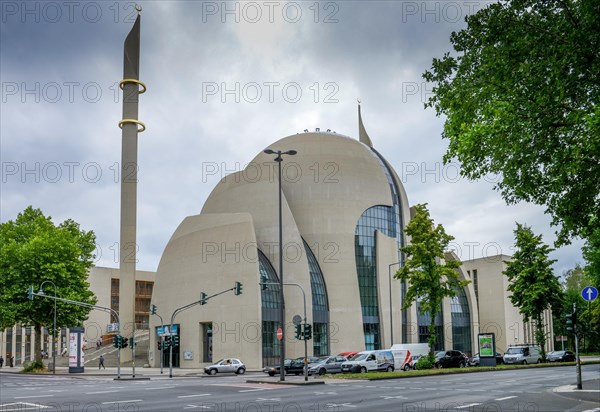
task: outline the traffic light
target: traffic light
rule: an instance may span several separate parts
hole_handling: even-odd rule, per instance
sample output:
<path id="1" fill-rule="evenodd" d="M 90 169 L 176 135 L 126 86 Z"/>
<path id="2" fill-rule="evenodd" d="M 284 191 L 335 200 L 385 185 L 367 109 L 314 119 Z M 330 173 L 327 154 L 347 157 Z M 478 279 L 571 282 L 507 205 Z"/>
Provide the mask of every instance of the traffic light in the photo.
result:
<path id="1" fill-rule="evenodd" d="M 571 313 L 566 315 L 566 319 L 567 328 L 566 328 L 568 332 L 573 332 L 576 330 L 577 320 L 577 315 L 575 311 Z"/>
<path id="2" fill-rule="evenodd" d="M 178 347 L 179 345 L 179 336 L 175 335 L 177 336 L 173 336 L 172 343 L 173 347 Z"/>
<path id="3" fill-rule="evenodd" d="M 304 324 L 304 329 L 303 338 L 304 340 L 308 340 L 312 338 L 312 325 L 310 324 Z"/>
<path id="4" fill-rule="evenodd" d="M 119 335 L 115 335 L 114 337 L 113 335 L 113 347 L 118 348 L 120 348 L 120 337 Z"/>
<path id="5" fill-rule="evenodd" d="M 260 283 L 263 291 L 268 289 L 267 281 L 268 283 L 268 277 L 264 274 L 262 274 Z"/>
<path id="6" fill-rule="evenodd" d="M 299 324 L 295 326 L 295 338 L 299 340 L 303 339 L 302 338 L 302 324 Z"/>
<path id="7" fill-rule="evenodd" d="M 207 294 L 203 292 L 201 292 L 200 295 L 200 305 L 204 305 L 208 302 L 206 300 Z"/>
<path id="8" fill-rule="evenodd" d="M 242 290 L 243 284 L 237 281 L 235 283 L 235 291 L 234 289 L 235 295 L 240 295 L 242 294 Z"/>
<path id="9" fill-rule="evenodd" d="M 126 337 L 121 337 L 121 348 L 126 348 L 128 345 L 128 338 Z"/>
<path id="10" fill-rule="evenodd" d="M 163 342 L 159 339 L 157 342 L 157 348 L 159 351 L 163 349 Z"/>
<path id="11" fill-rule="evenodd" d="M 152 304 L 151 307 L 151 315 L 155 315 L 157 311 L 157 306 L 154 304 Z"/>
<path id="12" fill-rule="evenodd" d="M 30 286 L 28 289 L 28 298 L 29 300 L 33 300 L 33 286 Z"/>
<path id="13" fill-rule="evenodd" d="M 172 342 L 171 336 L 166 336 L 165 339 L 164 343 L 164 347 L 167 348 L 171 346 L 171 340 Z"/>

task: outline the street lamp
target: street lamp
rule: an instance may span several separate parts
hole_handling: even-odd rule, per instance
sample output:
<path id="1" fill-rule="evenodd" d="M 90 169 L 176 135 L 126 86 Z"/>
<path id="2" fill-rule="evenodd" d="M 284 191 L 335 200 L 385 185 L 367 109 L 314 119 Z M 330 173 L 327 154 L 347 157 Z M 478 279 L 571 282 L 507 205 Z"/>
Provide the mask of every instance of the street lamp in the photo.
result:
<path id="1" fill-rule="evenodd" d="M 392 299 L 392 278 L 391 267 L 395 265 L 399 265 L 403 262 L 399 261 L 391 264 L 389 264 L 389 296 L 390 318 L 390 338 L 391 342 L 390 349 L 393 344 L 393 320 Z"/>
<path id="2" fill-rule="evenodd" d="M 38 293 L 44 295 L 43 288 L 44 283 L 51 283 L 54 287 L 54 308 L 53 331 L 52 352 L 53 362 L 53 375 L 55 375 L 56 367 L 56 327 L 57 309 L 56 305 L 57 299 L 56 301 L 57 295 L 57 289 L 56 284 L 50 280 L 46 280 L 41 283 Z"/>
<path id="3" fill-rule="evenodd" d="M 280 313 L 282 328 L 280 367 L 280 381 L 285 381 L 285 311 L 283 287 L 283 256 L 282 233 L 282 159 L 283 161 L 282 155 L 297 155 L 297 150 L 280 151 L 282 150 L 275 151 L 271 149 L 265 149 L 263 153 L 270 154 L 277 154 L 277 156 L 274 160 L 278 163 L 278 191 L 279 199 L 278 203 L 279 221 L 279 269 L 280 291 Z"/>

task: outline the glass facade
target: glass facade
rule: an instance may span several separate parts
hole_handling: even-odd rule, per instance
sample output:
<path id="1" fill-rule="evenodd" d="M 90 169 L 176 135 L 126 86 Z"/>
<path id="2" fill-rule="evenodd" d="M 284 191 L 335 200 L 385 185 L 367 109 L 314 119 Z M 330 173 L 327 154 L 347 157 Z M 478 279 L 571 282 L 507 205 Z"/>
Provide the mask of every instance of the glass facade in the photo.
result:
<path id="1" fill-rule="evenodd" d="M 468 300 L 464 288 L 456 288 L 456 296 L 452 297 L 450 305 L 451 307 L 452 330 L 453 344 L 453 349 L 461 351 L 472 356 L 470 310 Z"/>
<path id="2" fill-rule="evenodd" d="M 308 244 L 303 240 L 309 266 L 311 283 L 313 319 L 313 352 L 314 356 L 318 356 L 329 355 L 329 335 L 328 331 L 329 317 L 329 312 L 327 292 L 322 272 L 314 255 Z"/>
<path id="3" fill-rule="evenodd" d="M 281 304 L 280 293 L 280 285 L 269 285 L 261 288 L 262 336 L 262 350 L 263 366 L 279 364 L 281 353 L 281 347 L 280 342 L 276 337 L 276 331 L 281 325 L 280 308 Z M 266 279 L 266 283 L 279 283 L 279 279 L 273 267 L 267 257 L 261 251 L 257 249 L 259 263 L 260 279 Z"/>
<path id="4" fill-rule="evenodd" d="M 358 221 L 355 232 L 355 255 L 363 321 L 363 326 L 366 350 L 373 350 L 381 348 L 379 309 L 377 282 L 376 249 L 375 232 L 378 230 L 390 237 L 396 237 L 397 223 L 394 214 L 394 209 L 388 206 L 379 205 L 367 209 L 361 216 Z"/>

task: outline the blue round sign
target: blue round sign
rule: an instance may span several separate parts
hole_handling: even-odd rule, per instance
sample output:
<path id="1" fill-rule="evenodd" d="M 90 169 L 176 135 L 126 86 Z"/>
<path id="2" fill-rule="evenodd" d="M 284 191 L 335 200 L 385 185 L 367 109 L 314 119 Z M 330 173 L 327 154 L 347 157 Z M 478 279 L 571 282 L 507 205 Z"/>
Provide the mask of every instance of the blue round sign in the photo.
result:
<path id="1" fill-rule="evenodd" d="M 582 298 L 587 301 L 591 301 L 595 300 L 598 296 L 598 291 L 595 287 L 590 286 L 584 287 L 581 293 Z"/>

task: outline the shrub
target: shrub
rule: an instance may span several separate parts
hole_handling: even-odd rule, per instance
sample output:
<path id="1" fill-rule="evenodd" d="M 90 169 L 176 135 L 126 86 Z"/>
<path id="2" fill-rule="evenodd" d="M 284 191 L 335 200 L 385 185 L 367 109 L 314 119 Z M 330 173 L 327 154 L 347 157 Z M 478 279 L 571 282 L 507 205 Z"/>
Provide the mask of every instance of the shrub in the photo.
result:
<path id="1" fill-rule="evenodd" d="M 24 366 L 23 372 L 28 373 L 44 371 L 46 369 L 45 366 L 42 361 L 35 361 L 30 364 L 25 367 Z"/>
<path id="2" fill-rule="evenodd" d="M 429 354 L 428 356 L 423 356 L 419 358 L 416 364 L 417 371 L 418 370 L 432 369 L 436 363 L 435 362 L 433 355 Z"/>

